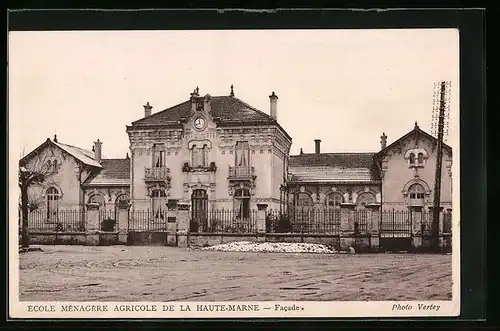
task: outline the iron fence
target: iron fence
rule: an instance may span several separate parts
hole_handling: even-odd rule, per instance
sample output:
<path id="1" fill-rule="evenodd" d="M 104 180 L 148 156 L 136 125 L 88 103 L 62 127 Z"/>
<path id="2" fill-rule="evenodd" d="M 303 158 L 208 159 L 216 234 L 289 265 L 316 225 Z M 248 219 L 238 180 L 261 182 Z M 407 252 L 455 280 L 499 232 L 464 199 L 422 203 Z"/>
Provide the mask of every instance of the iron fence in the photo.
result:
<path id="1" fill-rule="evenodd" d="M 136 210 L 129 213 L 129 217 L 128 228 L 129 231 L 146 232 L 167 232 L 168 216 L 168 210 Z"/>
<path id="2" fill-rule="evenodd" d="M 83 210 L 61 210 L 57 211 L 38 210 L 28 213 L 28 232 L 84 232 L 86 229 L 86 212 Z M 19 223 L 22 227 L 22 222 Z"/>
<path id="3" fill-rule="evenodd" d="M 410 211 L 386 210 L 381 213 L 380 225 L 379 227 L 380 237 L 401 238 L 406 238 L 412 236 L 412 215 Z"/>
<path id="4" fill-rule="evenodd" d="M 272 233 L 307 233 L 330 234 L 340 234 L 340 211 L 337 209 L 320 209 L 298 208 L 296 209 L 292 209 L 287 213 L 277 210 L 270 210 L 267 215 L 266 220 L 266 231 Z"/>
<path id="5" fill-rule="evenodd" d="M 223 210 L 225 209 L 217 210 L 213 209 L 208 214 L 206 219 L 192 219 L 191 221 L 190 232 L 224 233 L 257 233 L 257 227 L 256 222 L 257 220 L 257 210 L 250 210 L 246 213 L 243 213 L 239 210 Z"/>
<path id="6" fill-rule="evenodd" d="M 358 210 L 353 212 L 354 224 L 354 233 L 357 234 L 368 234 L 370 229 L 369 227 L 369 223 L 371 219 L 371 212 L 367 210 Z"/>

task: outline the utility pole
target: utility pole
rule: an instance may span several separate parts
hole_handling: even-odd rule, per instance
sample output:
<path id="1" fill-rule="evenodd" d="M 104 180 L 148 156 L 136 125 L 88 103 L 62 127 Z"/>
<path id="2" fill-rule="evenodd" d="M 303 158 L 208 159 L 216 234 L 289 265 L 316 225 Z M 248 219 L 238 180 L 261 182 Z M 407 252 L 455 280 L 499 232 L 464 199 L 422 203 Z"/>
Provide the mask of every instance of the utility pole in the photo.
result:
<path id="1" fill-rule="evenodd" d="M 447 100 L 449 96 L 449 92 L 446 88 L 451 84 L 443 81 L 438 84 L 439 92 L 439 104 L 437 120 L 438 120 L 437 127 L 437 152 L 435 176 L 434 189 L 433 214 L 432 219 L 432 227 L 431 225 L 433 240 L 433 247 L 436 253 L 439 252 L 439 233 L 440 205 L 441 181 L 442 168 L 443 146 L 445 119 L 446 113 L 448 109 Z"/>

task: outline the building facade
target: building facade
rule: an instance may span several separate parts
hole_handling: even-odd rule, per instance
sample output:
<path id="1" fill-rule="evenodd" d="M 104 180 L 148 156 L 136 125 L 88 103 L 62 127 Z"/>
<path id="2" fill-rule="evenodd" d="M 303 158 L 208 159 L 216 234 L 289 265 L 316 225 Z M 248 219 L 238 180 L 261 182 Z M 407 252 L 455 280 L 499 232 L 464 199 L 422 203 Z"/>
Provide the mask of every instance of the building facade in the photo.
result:
<path id="1" fill-rule="evenodd" d="M 212 210 L 234 210 L 237 218 L 248 218 L 251 209 L 256 209 L 258 203 L 264 203 L 272 207 L 278 207 L 280 203 L 281 187 L 285 184 L 288 158 L 291 145 L 291 136 L 277 123 L 277 96 L 273 93 L 270 97 L 270 115 L 265 114 L 235 97 L 233 88 L 228 96 L 200 96 L 198 87 L 185 102 L 152 115 L 149 103 L 145 105 L 145 116 L 126 127 L 130 138 L 131 162 L 131 202 L 132 210 L 150 210 L 160 214 L 170 199 L 191 205 L 192 217 L 200 223 L 206 222 L 208 213 Z"/>
<path id="2" fill-rule="evenodd" d="M 102 210 L 114 211 L 120 201 L 129 201 L 132 211 L 148 211 L 159 217 L 177 203 L 189 204 L 192 219 L 197 226 L 207 225 L 209 213 L 214 210 L 233 210 L 235 218 L 246 219 L 259 203 L 276 210 L 303 209 L 337 209 L 343 205 L 359 209 L 372 208 L 403 210 L 413 209 L 428 210 L 433 206 L 433 190 L 437 156 L 437 139 L 420 129 L 416 123 L 411 131 L 388 145 L 385 133 L 381 136 L 381 149 L 370 153 L 322 153 L 319 139 L 315 139 L 315 152 L 290 155 L 292 138 L 279 124 L 277 114 L 277 96 L 273 91 L 270 97 L 269 114 L 254 108 L 236 97 L 232 85 L 229 95 L 223 96 L 200 95 L 198 87 L 182 103 L 155 113 L 148 102 L 144 107 L 144 116 L 126 127 L 130 143 L 130 155 L 122 159 L 107 159 L 102 156 L 102 142 L 96 141 L 91 151 L 49 139 L 21 160 L 20 165 L 28 168 L 50 170 L 43 185 L 29 188 L 30 201 L 51 215 L 55 210 L 82 209 L 88 203 L 98 204 Z M 441 207 L 451 210 L 452 190 L 452 149 L 444 143 L 441 179 Z"/>
<path id="3" fill-rule="evenodd" d="M 128 157 L 121 159 L 107 159 L 102 157 L 102 144 L 98 139 L 94 144 L 92 151 L 59 142 L 56 135 L 53 140 L 48 139 L 34 150 L 20 160 L 20 166 L 45 174 L 45 179 L 41 185 L 31 185 L 28 189 L 28 197 L 30 210 L 43 211 L 49 221 L 57 216 L 59 211 L 70 211 L 83 210 L 88 203 L 98 203 L 101 209 L 113 212 L 116 208 L 120 200 L 128 200 L 130 189 L 129 175 L 130 171 L 130 161 Z"/>

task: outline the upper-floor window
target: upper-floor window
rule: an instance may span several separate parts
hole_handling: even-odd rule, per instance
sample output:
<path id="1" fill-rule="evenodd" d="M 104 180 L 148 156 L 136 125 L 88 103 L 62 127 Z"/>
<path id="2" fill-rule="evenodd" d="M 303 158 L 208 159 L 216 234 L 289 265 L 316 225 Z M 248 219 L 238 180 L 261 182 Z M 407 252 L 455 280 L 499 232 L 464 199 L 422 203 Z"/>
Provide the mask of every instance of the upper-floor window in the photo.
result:
<path id="1" fill-rule="evenodd" d="M 410 153 L 409 161 L 410 165 L 415 165 L 415 155 L 414 153 Z"/>
<path id="2" fill-rule="evenodd" d="M 419 165 L 423 165 L 424 161 L 424 156 L 422 152 L 421 152 L 419 153 L 418 154 L 417 160 L 418 164 Z"/>
<path id="3" fill-rule="evenodd" d="M 202 145 L 204 146 L 193 145 L 191 149 L 191 161 L 192 167 L 208 167 L 209 162 L 208 161 L 208 156 L 209 148 L 207 144 Z"/>
<path id="4" fill-rule="evenodd" d="M 250 166 L 250 150 L 249 143 L 246 141 L 238 141 L 237 143 L 236 141 L 235 152 L 235 166 Z"/>
<path id="5" fill-rule="evenodd" d="M 405 155 L 405 159 L 407 160 L 409 167 L 424 167 L 428 156 L 427 152 L 424 149 L 420 148 L 415 148 L 407 151 Z"/>
<path id="6" fill-rule="evenodd" d="M 162 168 L 166 166 L 166 155 L 164 145 L 154 145 L 153 148 L 153 167 Z"/>

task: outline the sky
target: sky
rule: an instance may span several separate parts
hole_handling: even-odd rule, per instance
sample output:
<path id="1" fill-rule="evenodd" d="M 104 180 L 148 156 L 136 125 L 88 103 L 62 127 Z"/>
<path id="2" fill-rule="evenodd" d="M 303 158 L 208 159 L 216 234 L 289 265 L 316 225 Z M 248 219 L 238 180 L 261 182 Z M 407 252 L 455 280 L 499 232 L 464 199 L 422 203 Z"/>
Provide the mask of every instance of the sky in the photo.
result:
<path id="1" fill-rule="evenodd" d="M 421 129 L 431 134 L 434 83 L 441 80 L 452 81 L 450 109 L 450 127 L 447 143 L 453 148 L 458 147 L 459 53 L 459 32 L 453 29 L 419 29 L 375 30 L 271 30 L 181 31 L 94 31 L 10 32 L 8 45 L 9 123 L 9 143 L 11 156 L 19 159 L 55 134 L 60 142 L 91 149 L 94 141 L 100 138 L 105 158 L 124 157 L 130 148 L 125 126 L 144 116 L 144 104 L 149 101 L 154 113 L 188 100 L 191 92 L 198 86 L 202 95 L 229 95 L 232 83 L 236 97 L 269 114 L 269 96 L 273 90 L 278 96 L 278 121 L 292 138 L 291 154 L 298 154 L 301 147 L 306 153 L 314 151 L 314 139 L 322 139 L 321 152 L 372 152 L 380 150 L 380 136 L 384 131 L 390 143 L 411 130 L 417 120 Z"/>

